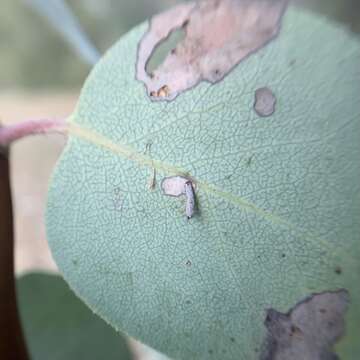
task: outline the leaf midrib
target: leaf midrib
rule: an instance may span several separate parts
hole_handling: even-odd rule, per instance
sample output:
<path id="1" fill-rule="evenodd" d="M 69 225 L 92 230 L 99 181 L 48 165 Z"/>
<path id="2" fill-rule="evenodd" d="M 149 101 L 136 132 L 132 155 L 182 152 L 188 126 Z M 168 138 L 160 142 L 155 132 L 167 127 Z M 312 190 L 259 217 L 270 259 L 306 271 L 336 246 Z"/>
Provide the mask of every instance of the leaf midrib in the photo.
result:
<path id="1" fill-rule="evenodd" d="M 338 247 L 334 248 L 335 246 L 325 239 L 318 236 L 311 231 L 303 229 L 289 221 L 276 214 L 271 213 L 258 207 L 253 203 L 239 196 L 227 191 L 221 189 L 214 185 L 199 179 L 193 177 L 189 172 L 182 168 L 154 159 L 147 155 L 139 152 L 130 146 L 122 144 L 117 144 L 100 134 L 92 130 L 79 125 L 73 122 L 73 117 L 67 120 L 69 134 L 112 152 L 121 157 L 135 162 L 141 166 L 153 169 L 168 176 L 177 175 L 188 177 L 192 179 L 195 183 L 197 188 L 207 193 L 212 194 L 225 200 L 243 209 L 243 210 L 252 212 L 274 224 L 296 231 L 300 231 L 304 233 L 303 239 L 312 241 L 314 244 L 321 245 L 325 250 L 330 250 L 333 255 L 340 255 L 340 250 L 349 260 L 349 254 Z M 357 260 L 352 258 L 355 266 Z"/>

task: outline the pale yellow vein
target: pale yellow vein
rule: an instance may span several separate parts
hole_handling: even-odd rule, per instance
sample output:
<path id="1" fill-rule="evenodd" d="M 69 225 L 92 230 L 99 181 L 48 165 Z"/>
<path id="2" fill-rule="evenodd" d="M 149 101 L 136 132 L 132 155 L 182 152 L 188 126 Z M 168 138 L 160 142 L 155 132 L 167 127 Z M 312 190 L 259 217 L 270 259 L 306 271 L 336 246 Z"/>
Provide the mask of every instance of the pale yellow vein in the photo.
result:
<path id="1" fill-rule="evenodd" d="M 94 131 L 78 125 L 73 122 L 69 118 L 68 125 L 68 130 L 69 134 L 82 139 L 111 151 L 120 156 L 135 162 L 142 166 L 154 169 L 158 172 L 168 175 L 180 175 L 192 178 L 195 182 L 197 187 L 202 190 L 224 199 L 248 211 L 251 211 L 275 224 L 280 225 L 293 230 L 302 231 L 306 238 L 316 242 L 326 248 L 335 251 L 329 242 L 321 238 L 309 231 L 305 231 L 300 228 L 289 221 L 275 214 L 270 213 L 258 207 L 254 204 L 237 195 L 222 190 L 213 185 L 201 180 L 193 178 L 189 172 L 179 167 L 171 165 L 161 161 L 154 159 L 147 155 L 139 152 L 135 149 L 129 146 L 122 144 L 117 144 L 100 134 Z M 339 254 L 340 248 L 337 248 L 336 254 Z M 349 259 L 350 254 L 343 254 Z M 358 263 L 354 257 L 353 262 Z"/>

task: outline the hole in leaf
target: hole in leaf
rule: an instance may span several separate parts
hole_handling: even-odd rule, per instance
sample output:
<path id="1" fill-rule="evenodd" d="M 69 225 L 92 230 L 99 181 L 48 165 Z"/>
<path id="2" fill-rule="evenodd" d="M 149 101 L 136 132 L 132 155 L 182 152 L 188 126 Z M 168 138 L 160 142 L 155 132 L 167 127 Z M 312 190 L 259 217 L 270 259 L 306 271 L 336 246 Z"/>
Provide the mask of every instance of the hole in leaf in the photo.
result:
<path id="1" fill-rule="evenodd" d="M 183 27 L 172 30 L 169 35 L 169 36 L 160 42 L 155 48 L 146 64 L 146 71 L 150 77 L 154 71 L 163 63 L 166 57 L 170 52 L 174 51 L 178 43 L 182 41 L 185 37 L 185 31 Z"/>

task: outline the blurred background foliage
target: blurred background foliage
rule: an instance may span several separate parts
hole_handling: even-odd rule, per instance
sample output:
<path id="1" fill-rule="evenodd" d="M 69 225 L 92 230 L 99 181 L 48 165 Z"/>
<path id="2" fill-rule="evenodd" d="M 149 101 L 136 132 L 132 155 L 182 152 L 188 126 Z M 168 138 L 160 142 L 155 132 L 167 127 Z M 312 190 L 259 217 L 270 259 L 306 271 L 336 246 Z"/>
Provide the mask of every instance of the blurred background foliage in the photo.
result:
<path id="1" fill-rule="evenodd" d="M 55 29 L 28 4 L 32 3 L 22 0 L 1 0 L 0 15 L 0 90 L 17 87 L 28 88 L 65 88 L 80 87 L 90 69 L 79 57 L 75 56 L 73 50 L 61 38 Z M 124 33 L 136 25 L 165 8 L 169 7 L 179 1 L 173 0 L 101 0 L 68 0 L 67 3 L 81 24 L 85 32 L 102 54 Z M 43 0 L 44 4 L 51 0 Z"/>
<path id="2" fill-rule="evenodd" d="M 90 67 L 84 63 L 62 39 L 56 29 L 52 27 L 29 5 L 32 1 L 26 0 L 2 0 L 0 10 L 0 90 L 19 88 L 34 88 L 38 89 L 59 88 L 79 88 L 88 74 Z M 125 32 L 154 14 L 181 1 L 178 0 L 101 0 L 67 0 L 66 2 L 78 19 L 84 30 L 95 46 L 102 53 L 108 48 Z M 294 0 L 302 5 L 332 17 L 339 21 L 345 23 L 353 32 L 360 32 L 360 0 Z M 37 0 L 38 3 L 48 3 L 52 0 Z"/>
<path id="3" fill-rule="evenodd" d="M 125 339 L 122 335 L 117 333 L 107 324 L 97 316 L 71 291 L 66 283 L 60 276 L 42 273 L 34 273 L 23 276 L 17 280 L 17 289 L 19 300 L 19 308 L 26 341 L 32 360 L 96 360 L 100 359 L 113 360 L 132 360 L 133 356 Z"/>

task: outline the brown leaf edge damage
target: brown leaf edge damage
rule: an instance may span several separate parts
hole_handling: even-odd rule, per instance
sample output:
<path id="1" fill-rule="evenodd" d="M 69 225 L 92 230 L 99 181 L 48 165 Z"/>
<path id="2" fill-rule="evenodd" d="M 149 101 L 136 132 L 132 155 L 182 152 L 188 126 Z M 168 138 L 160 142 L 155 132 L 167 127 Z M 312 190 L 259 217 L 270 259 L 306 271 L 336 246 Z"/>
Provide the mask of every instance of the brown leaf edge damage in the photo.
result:
<path id="1" fill-rule="evenodd" d="M 327 291 L 320 293 L 313 294 L 296 304 L 289 312 L 285 314 L 273 309 L 268 309 L 264 323 L 267 329 L 267 336 L 264 342 L 262 351 L 261 360 L 283 360 L 287 359 L 298 360 L 308 359 L 329 360 L 335 360 L 339 358 L 332 350 L 333 345 L 344 335 L 345 322 L 344 317 L 349 304 L 349 294 L 347 290 L 341 289 L 334 291 Z"/>
<path id="2" fill-rule="evenodd" d="M 214 84 L 221 80 L 240 62 L 248 56 L 264 46 L 277 36 L 280 30 L 281 20 L 289 0 L 203 0 L 201 1 L 182 4 L 156 16 L 151 20 L 149 28 L 139 43 L 137 54 L 136 73 L 136 78 L 145 84 L 148 96 L 153 100 L 172 100 L 182 92 L 195 86 L 202 81 L 207 81 Z M 159 44 L 168 38 L 173 31 L 183 28 L 186 37 L 168 54 L 163 62 L 149 75 L 146 70 L 146 66 L 154 51 Z"/>
<path id="3" fill-rule="evenodd" d="M 14 243 L 13 222 L 12 201 L 11 196 L 8 153 L 8 149 L 0 146 L 0 325 L 0 359 L 7 359 L 28 360 L 28 356 L 20 323 L 17 307 L 15 286 L 14 263 Z"/>

